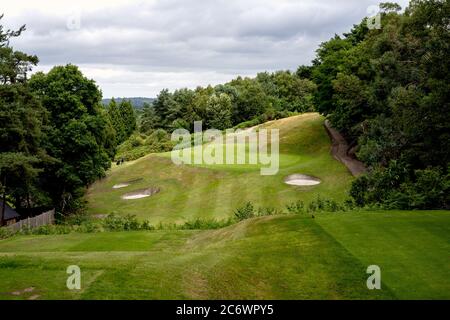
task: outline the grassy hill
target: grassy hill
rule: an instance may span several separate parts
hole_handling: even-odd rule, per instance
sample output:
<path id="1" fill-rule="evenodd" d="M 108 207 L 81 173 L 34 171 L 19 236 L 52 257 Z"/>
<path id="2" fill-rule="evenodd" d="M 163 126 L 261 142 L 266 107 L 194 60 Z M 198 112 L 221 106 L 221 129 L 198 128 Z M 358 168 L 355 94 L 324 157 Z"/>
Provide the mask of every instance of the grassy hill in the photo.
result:
<path id="1" fill-rule="evenodd" d="M 0 299 L 56 298 L 69 299 L 239 299 L 450 299 L 448 256 L 450 248 L 450 213 L 444 211 L 410 212 L 390 211 L 386 212 L 358 212 L 335 214 L 318 214 L 315 219 L 303 216 L 276 216 L 252 219 L 218 230 L 192 231 L 162 231 L 56 235 L 50 236 L 22 236 L 0 241 Z M 77 293 L 66 289 L 66 267 L 74 264 L 80 266 L 82 273 L 82 290 Z M 366 267 L 373 264 L 381 267 L 382 290 L 367 290 L 366 285 Z"/>
<path id="2" fill-rule="evenodd" d="M 450 211 L 357 211 L 341 213 L 316 213 L 314 219 L 308 214 L 268 216 L 250 219 L 216 230 L 167 230 L 91 233 L 73 233 L 65 235 L 17 236 L 0 241 L 0 299 L 450 299 L 450 271 L 448 267 L 448 253 L 450 249 Z M 329 139 L 323 127 L 323 118 L 315 112 L 267 123 L 262 126 L 280 129 L 280 172 L 274 176 L 261 176 L 258 166 L 247 165 L 235 166 L 176 166 L 171 162 L 169 154 L 154 154 L 112 169 L 106 178 L 94 184 L 88 194 L 90 214 L 134 214 L 153 223 L 181 222 L 194 218 L 226 218 L 233 214 L 233 209 L 250 200 L 257 206 L 283 208 L 287 203 L 298 200 L 311 201 L 318 196 L 343 201 L 353 178 L 342 164 L 331 158 Z M 294 172 L 316 176 L 323 181 L 319 186 L 295 187 L 284 184 L 284 177 Z M 82 290 L 73 292 L 66 288 L 66 268 L 70 265 L 79 265 L 82 273 Z M 149 186 L 161 187 L 161 192 L 151 197 L 134 200 L 121 200 L 121 194 Z M 378 265 L 381 269 L 382 290 L 368 290 L 366 285 L 368 265 Z M 124 189 L 112 189 L 113 185 L 138 178 L 142 178 Z"/>
<path id="3" fill-rule="evenodd" d="M 323 127 L 324 118 L 314 112 L 275 121 L 262 125 L 266 128 L 278 128 L 280 132 L 280 170 L 276 176 L 261 176 L 258 165 L 218 165 L 202 166 L 184 165 L 178 166 L 172 163 L 169 153 L 163 154 L 152 154 L 140 159 L 112 169 L 106 178 L 94 184 L 88 192 L 89 210 L 94 214 L 107 214 L 114 212 L 121 214 L 133 214 L 142 219 L 148 219 L 151 223 L 166 222 L 181 222 L 194 218 L 216 218 L 221 219 L 229 217 L 237 207 L 242 205 L 247 201 L 252 201 L 256 207 L 270 207 L 282 209 L 286 204 L 299 200 L 307 202 L 315 199 L 319 193 L 322 197 L 343 201 L 353 178 L 344 166 L 330 155 L 330 141 Z M 301 173 L 318 177 L 323 181 L 320 185 L 308 187 L 294 187 L 284 183 L 284 177 L 296 173 Z M 159 187 L 161 192 L 151 197 L 134 200 L 124 200 L 120 197 L 125 193 L 147 187 Z M 143 179 L 123 189 L 112 189 L 115 184 L 139 178 Z"/>

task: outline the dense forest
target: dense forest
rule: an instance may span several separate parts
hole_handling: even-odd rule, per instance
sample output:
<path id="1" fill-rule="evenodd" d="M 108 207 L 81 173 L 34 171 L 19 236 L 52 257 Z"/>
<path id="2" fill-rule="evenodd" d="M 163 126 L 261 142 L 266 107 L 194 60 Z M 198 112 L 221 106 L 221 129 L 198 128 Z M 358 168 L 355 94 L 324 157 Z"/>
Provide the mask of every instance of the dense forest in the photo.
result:
<path id="1" fill-rule="evenodd" d="M 450 140 L 450 96 L 450 65 L 448 57 L 450 41 L 450 1 L 421 1 L 413 0 L 402 14 L 398 5 L 391 3 L 382 3 L 381 29 L 368 30 L 365 20 L 342 37 L 336 36 L 321 45 L 311 67 L 302 68 L 317 85 L 318 90 L 314 97 L 316 109 L 328 117 L 334 127 L 343 132 L 356 148 L 356 155 L 369 166 L 370 173 L 355 180 L 350 194 L 358 205 L 381 204 L 385 207 L 407 209 L 450 208 L 449 150 Z"/>
<path id="2" fill-rule="evenodd" d="M 450 208 L 450 173 L 449 82 L 450 2 L 434 0 L 424 1 L 413 0 L 403 12 L 397 4 L 382 3 L 381 29 L 368 29 L 366 19 L 342 36 L 337 35 L 321 44 L 311 65 L 298 67 L 297 71 L 262 72 L 252 79 L 240 77 L 221 85 L 169 91 L 163 89 L 152 104 L 145 104 L 138 120 L 131 101 L 113 99 L 103 107 L 101 92 L 93 80 L 87 79 L 75 65 L 56 66 L 47 73 L 38 72 L 29 77 L 29 73 L 38 62 L 38 57 L 14 50 L 9 41 L 26 30 L 24 26 L 17 30 L 6 30 L 0 25 L 0 184 L 3 203 L 11 203 L 16 209 L 36 207 L 56 207 L 59 212 L 68 213 L 78 208 L 87 186 L 103 176 L 118 154 L 128 159 L 147 153 L 171 149 L 169 131 L 179 128 L 192 129 L 194 120 L 203 120 L 205 128 L 221 129 L 250 126 L 302 112 L 317 111 L 326 116 L 334 127 L 343 133 L 353 147 L 349 150 L 368 166 L 369 172 L 354 181 L 350 194 L 356 205 L 407 209 Z M 129 153 L 139 149 L 134 156 Z"/>

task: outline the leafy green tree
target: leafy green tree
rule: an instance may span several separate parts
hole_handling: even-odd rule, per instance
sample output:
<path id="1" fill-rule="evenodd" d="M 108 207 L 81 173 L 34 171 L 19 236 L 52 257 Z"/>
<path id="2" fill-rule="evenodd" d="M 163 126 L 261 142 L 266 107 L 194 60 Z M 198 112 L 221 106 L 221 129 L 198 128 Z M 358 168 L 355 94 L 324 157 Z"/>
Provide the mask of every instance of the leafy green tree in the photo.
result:
<path id="1" fill-rule="evenodd" d="M 19 209 L 37 202 L 37 192 L 33 192 L 36 186 L 41 163 L 46 157 L 45 152 L 41 147 L 42 129 L 46 123 L 46 111 L 30 90 L 27 81 L 27 74 L 38 61 L 37 57 L 14 50 L 9 44 L 11 38 L 18 37 L 25 29 L 24 25 L 16 31 L 6 30 L 0 24 L 0 149 L 0 173 L 1 197 L 4 205 L 0 210 L 0 225 L 3 224 L 4 207 L 7 201 L 12 202 Z M 0 20 L 4 17 L 0 15 Z"/>
<path id="2" fill-rule="evenodd" d="M 170 111 L 176 111 L 168 117 L 172 122 L 170 128 L 173 129 L 184 128 L 188 130 L 193 130 L 193 125 L 194 121 L 202 119 L 196 113 L 194 105 L 194 101 L 196 93 L 192 90 L 186 88 L 182 88 L 184 89 L 175 90 L 173 94 L 173 98 L 177 107 L 177 108 Z"/>
<path id="3" fill-rule="evenodd" d="M 55 161 L 45 165 L 41 180 L 42 187 L 49 192 L 55 205 L 63 212 L 72 208 L 83 194 L 86 187 L 97 179 L 105 176 L 105 171 L 110 165 L 110 156 L 111 152 L 109 140 L 108 120 L 103 112 L 100 104 L 101 93 L 94 81 L 84 77 L 77 67 L 73 65 L 53 67 L 47 74 L 40 72 L 32 76 L 30 80 L 30 86 L 35 94 L 39 97 L 49 114 L 49 126 L 46 131 L 45 148 L 47 152 Z"/>
<path id="4" fill-rule="evenodd" d="M 171 93 L 167 89 L 163 89 L 159 94 L 153 103 L 154 111 L 156 115 L 160 120 L 160 123 L 156 126 L 159 128 L 168 128 L 170 124 L 169 116 L 171 112 L 175 111 L 175 102 Z M 172 121 L 176 119 L 175 117 Z"/>
<path id="5" fill-rule="evenodd" d="M 236 109 L 233 110 L 233 123 L 240 123 L 252 119 L 265 112 L 265 110 L 269 108 L 270 102 L 260 83 L 254 79 L 237 77 L 239 78 L 233 80 L 228 84 L 236 88 L 238 94 L 236 98 Z"/>
<path id="6" fill-rule="evenodd" d="M 218 95 L 215 94 L 210 97 L 206 108 L 207 118 L 207 124 L 209 128 L 215 128 L 213 129 L 223 130 L 232 127 L 232 106 L 231 99 L 226 93 L 222 93 Z"/>
<path id="7" fill-rule="evenodd" d="M 352 188 L 352 196 L 360 205 L 377 203 L 397 208 L 448 208 L 448 199 L 440 197 L 448 191 L 446 182 L 448 178 L 450 134 L 449 72 L 450 66 L 448 57 L 450 38 L 449 23 L 450 1 L 427 1 L 413 0 L 404 13 L 400 13 L 400 7 L 392 2 L 380 4 L 382 15 L 382 28 L 378 30 L 368 30 L 364 26 L 364 21 L 343 38 L 336 37 L 321 45 L 314 65 L 312 75 L 319 88 L 315 98 L 319 111 L 328 116 L 333 125 L 351 139 L 359 144 L 358 156 L 370 166 L 369 174 L 356 180 Z M 425 180 L 435 187 L 431 193 L 424 189 Z"/>
<path id="8" fill-rule="evenodd" d="M 153 106 L 147 103 L 144 103 L 143 109 L 143 113 L 141 117 L 141 121 L 140 125 L 139 130 L 142 133 L 148 133 L 152 130 L 156 128 L 160 122 L 160 118 L 157 116 Z"/>
<path id="9" fill-rule="evenodd" d="M 195 91 L 195 95 L 193 98 L 192 104 L 193 116 L 191 120 L 203 120 L 207 119 L 207 115 L 206 111 L 209 99 L 215 92 L 214 88 L 210 86 L 209 86 L 205 88 L 199 87 L 197 87 Z M 193 127 L 193 123 L 189 123 L 192 125 Z"/>
<path id="10" fill-rule="evenodd" d="M 322 114 L 327 115 L 334 111 L 334 107 L 332 98 L 334 93 L 332 82 L 336 77 L 339 72 L 344 60 L 347 58 L 347 52 L 352 46 L 350 42 L 336 35 L 336 36 L 327 42 L 322 43 L 317 51 L 317 58 L 313 61 L 314 65 L 312 77 L 317 86 L 317 91 L 314 97 L 314 101 L 317 111 L 321 112 Z"/>
<path id="11" fill-rule="evenodd" d="M 133 106 L 129 100 L 122 100 L 119 107 L 119 112 L 122 120 L 125 138 L 128 138 L 136 129 L 136 116 L 135 111 Z"/>
<path id="12" fill-rule="evenodd" d="M 25 29 L 25 25 L 21 26 L 18 30 L 4 30 L 4 26 L 0 24 L 0 55 L 1 59 L 0 72 L 0 82 L 4 85 L 9 84 L 13 84 L 18 82 L 23 83 L 27 80 L 27 73 L 33 69 L 31 68 L 38 63 L 38 58 L 34 55 L 29 55 L 20 51 L 15 50 L 9 45 L 11 38 L 19 37 Z M 0 22 L 4 15 L 0 15 Z"/>
<path id="13" fill-rule="evenodd" d="M 276 90 L 276 95 L 280 101 L 281 110 L 304 112 L 313 110 L 312 95 L 316 88 L 315 84 L 311 81 L 307 79 L 301 79 L 289 71 L 278 71 L 273 76 L 273 80 Z"/>
<path id="14" fill-rule="evenodd" d="M 112 98 L 107 108 L 110 121 L 115 131 L 115 139 L 117 144 L 121 143 L 126 139 L 127 135 L 124 120 L 122 116 L 121 111 L 114 98 Z"/>
<path id="15" fill-rule="evenodd" d="M 312 77 L 313 66 L 308 66 L 302 65 L 297 68 L 296 73 L 297 77 L 298 77 L 301 79 L 309 79 L 309 81 Z"/>
<path id="16" fill-rule="evenodd" d="M 31 193 L 34 189 L 38 175 L 41 171 L 36 165 L 41 161 L 35 156 L 19 152 L 2 152 L 0 155 L 0 184 L 2 191 L 2 206 L 0 209 L 0 226 L 3 225 L 6 202 L 7 202 L 7 196 L 12 199 L 17 209 L 23 207 L 22 201 L 25 201 L 27 207 L 31 207 Z"/>

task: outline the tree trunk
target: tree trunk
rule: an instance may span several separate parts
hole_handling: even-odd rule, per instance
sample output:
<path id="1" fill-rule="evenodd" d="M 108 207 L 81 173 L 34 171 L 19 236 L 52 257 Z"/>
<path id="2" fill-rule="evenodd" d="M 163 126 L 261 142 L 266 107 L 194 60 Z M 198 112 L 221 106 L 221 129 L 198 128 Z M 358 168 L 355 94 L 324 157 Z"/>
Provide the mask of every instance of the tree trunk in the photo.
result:
<path id="1" fill-rule="evenodd" d="M 4 216 L 6 208 L 6 176 L 4 177 L 4 181 L 3 188 L 4 186 L 3 196 L 3 200 L 1 212 L 0 222 L 0 226 L 3 226 L 4 222 Z"/>

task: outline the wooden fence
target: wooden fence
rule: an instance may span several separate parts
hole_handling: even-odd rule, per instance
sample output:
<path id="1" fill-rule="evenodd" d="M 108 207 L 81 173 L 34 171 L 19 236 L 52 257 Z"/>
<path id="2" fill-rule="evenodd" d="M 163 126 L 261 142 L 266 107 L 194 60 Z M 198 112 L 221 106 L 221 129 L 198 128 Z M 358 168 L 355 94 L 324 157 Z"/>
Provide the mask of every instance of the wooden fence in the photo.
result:
<path id="1" fill-rule="evenodd" d="M 7 226 L 7 228 L 9 228 L 13 231 L 15 232 L 20 230 L 25 227 L 31 228 L 35 228 L 41 226 L 51 224 L 53 224 L 55 220 L 55 210 L 53 209 L 51 210 L 34 217 L 21 220 L 18 222 Z"/>

